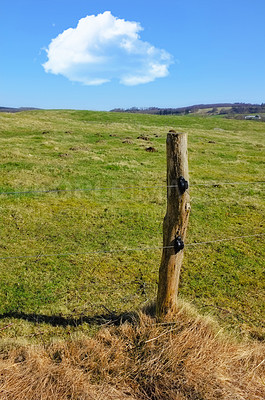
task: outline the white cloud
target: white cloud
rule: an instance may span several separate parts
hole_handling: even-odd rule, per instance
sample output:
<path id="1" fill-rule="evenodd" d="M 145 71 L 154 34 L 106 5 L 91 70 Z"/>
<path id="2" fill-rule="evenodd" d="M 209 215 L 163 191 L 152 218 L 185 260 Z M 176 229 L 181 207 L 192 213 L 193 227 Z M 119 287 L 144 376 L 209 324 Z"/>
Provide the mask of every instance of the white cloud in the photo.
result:
<path id="1" fill-rule="evenodd" d="M 146 83 L 153 81 L 157 78 L 167 77 L 169 65 L 173 62 L 173 58 L 169 53 L 164 50 L 156 48 L 147 42 L 141 41 L 139 33 L 142 29 L 139 23 L 116 18 L 108 10 L 102 14 L 88 16 L 84 18 L 80 19 L 76 28 L 69 28 L 52 40 L 47 50 L 47 54 L 48 60 L 42 65 L 47 73 L 60 74 L 66 77 L 71 81 L 75 81 L 88 85 L 99 85 L 117 79 L 124 85 L 134 85 Z"/>

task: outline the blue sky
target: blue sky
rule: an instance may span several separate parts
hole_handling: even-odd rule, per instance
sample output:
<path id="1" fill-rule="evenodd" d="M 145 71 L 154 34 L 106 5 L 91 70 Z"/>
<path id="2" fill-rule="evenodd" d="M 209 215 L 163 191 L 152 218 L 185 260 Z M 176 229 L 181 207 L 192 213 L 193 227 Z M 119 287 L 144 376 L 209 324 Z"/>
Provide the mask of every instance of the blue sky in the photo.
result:
<path id="1" fill-rule="evenodd" d="M 162 1 L 136 0 L 130 2 L 122 0 L 105 1 L 77 0 L 0 0 L 0 106 L 30 106 L 44 108 L 61 108 L 107 110 L 117 107 L 177 107 L 201 103 L 235 102 L 265 103 L 265 0 L 259 0 L 210 0 L 166 0 Z"/>

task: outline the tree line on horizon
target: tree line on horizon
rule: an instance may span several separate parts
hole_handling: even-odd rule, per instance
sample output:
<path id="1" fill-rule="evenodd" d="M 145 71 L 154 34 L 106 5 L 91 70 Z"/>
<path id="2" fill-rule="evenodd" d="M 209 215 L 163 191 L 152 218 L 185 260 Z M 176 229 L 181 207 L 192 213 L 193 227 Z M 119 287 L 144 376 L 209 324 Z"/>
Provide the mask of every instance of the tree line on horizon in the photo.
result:
<path id="1" fill-rule="evenodd" d="M 184 115 L 194 113 L 196 113 L 200 110 L 207 109 L 211 109 L 205 114 L 213 115 L 250 114 L 254 114 L 265 113 L 265 103 L 260 104 L 240 103 L 218 103 L 216 104 L 202 104 L 184 107 L 176 108 L 168 108 L 148 107 L 144 108 L 133 107 L 126 109 L 120 108 L 116 108 L 109 111 L 114 112 L 118 112 L 139 113 L 143 114 L 166 115 Z"/>

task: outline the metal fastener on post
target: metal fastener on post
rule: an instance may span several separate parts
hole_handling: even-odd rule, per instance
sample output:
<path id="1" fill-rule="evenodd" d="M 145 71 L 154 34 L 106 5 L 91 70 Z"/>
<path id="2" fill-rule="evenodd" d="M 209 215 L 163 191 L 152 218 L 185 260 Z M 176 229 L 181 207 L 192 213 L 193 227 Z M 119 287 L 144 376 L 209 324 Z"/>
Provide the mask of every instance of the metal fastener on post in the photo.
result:
<path id="1" fill-rule="evenodd" d="M 174 242 L 174 249 L 176 254 L 180 251 L 184 249 L 184 243 L 181 237 L 182 236 L 176 236 Z"/>
<path id="2" fill-rule="evenodd" d="M 188 189 L 189 185 L 187 180 L 182 176 L 180 176 L 178 180 L 178 184 L 179 190 L 181 194 L 184 194 L 187 189 Z"/>

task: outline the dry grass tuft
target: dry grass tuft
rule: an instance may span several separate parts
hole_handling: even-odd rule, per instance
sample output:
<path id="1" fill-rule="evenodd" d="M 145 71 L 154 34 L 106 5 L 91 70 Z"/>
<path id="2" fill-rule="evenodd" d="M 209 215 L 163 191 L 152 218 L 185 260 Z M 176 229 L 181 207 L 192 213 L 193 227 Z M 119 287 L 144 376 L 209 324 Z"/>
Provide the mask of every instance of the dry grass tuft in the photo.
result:
<path id="1" fill-rule="evenodd" d="M 0 400 L 86 400 L 127 400 L 131 399 L 152 400 L 263 400 L 265 396 L 265 347 L 260 343 L 238 343 L 220 332 L 211 321 L 191 314 L 186 307 L 181 307 L 171 323 L 157 324 L 154 318 L 141 313 L 136 323 L 125 323 L 119 326 L 101 329 L 95 338 L 85 338 L 35 347 L 22 347 L 3 353 L 0 362 L 1 383 L 0 388 Z"/>

